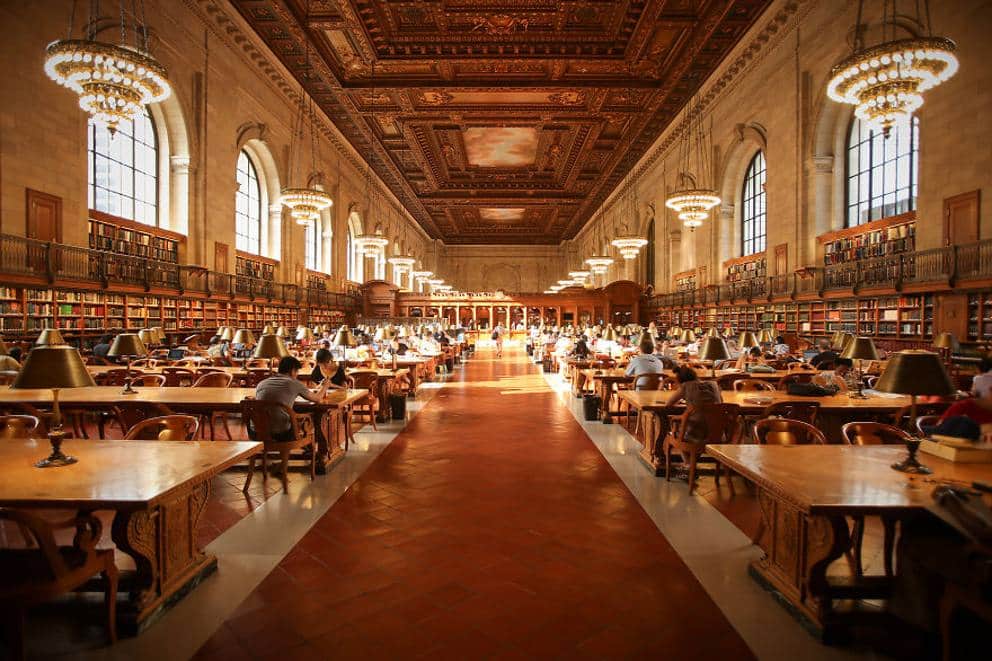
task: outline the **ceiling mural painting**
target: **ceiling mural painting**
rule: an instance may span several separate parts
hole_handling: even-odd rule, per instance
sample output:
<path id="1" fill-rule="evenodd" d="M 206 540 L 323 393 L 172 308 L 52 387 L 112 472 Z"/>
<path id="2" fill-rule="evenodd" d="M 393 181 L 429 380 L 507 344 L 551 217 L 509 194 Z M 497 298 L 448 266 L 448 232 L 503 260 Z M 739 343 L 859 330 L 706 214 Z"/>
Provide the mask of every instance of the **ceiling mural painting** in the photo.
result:
<path id="1" fill-rule="evenodd" d="M 231 0 L 246 19 L 365 159 L 375 149 L 374 169 L 430 235 L 451 244 L 505 243 L 554 244 L 574 236 L 769 4 L 763 0 Z M 310 75 L 306 75 L 305 39 L 319 56 Z"/>

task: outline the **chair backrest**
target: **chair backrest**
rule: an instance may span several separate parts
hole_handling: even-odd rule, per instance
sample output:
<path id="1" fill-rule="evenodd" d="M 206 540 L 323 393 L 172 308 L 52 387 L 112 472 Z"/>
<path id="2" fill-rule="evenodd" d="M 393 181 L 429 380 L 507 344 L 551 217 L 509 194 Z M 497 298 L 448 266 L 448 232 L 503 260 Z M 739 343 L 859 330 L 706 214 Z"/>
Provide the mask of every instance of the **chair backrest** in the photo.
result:
<path id="1" fill-rule="evenodd" d="M 373 371 L 355 371 L 350 374 L 355 388 L 362 389 L 368 389 L 371 394 L 375 394 L 377 382 L 379 377 L 377 372 Z"/>
<path id="2" fill-rule="evenodd" d="M 183 368 L 195 368 L 200 361 L 193 360 L 188 358 L 183 358 L 172 363 L 172 367 Z"/>
<path id="3" fill-rule="evenodd" d="M 193 384 L 193 387 L 201 387 L 224 388 L 230 387 L 233 380 L 233 375 L 227 372 L 221 371 L 202 373 Z"/>
<path id="4" fill-rule="evenodd" d="M 37 551 L 45 560 L 38 567 L 39 575 L 30 577 L 36 581 L 56 581 L 70 574 L 70 568 L 66 562 L 66 557 L 60 551 L 54 535 L 55 525 L 32 513 L 22 510 L 6 508 L 0 508 L 0 521 L 9 521 L 16 524 L 21 530 L 29 533 L 38 547 Z M 78 513 L 65 524 L 58 524 L 58 527 L 69 526 L 74 527 L 73 548 L 83 554 L 83 564 L 88 563 L 102 535 L 102 521 L 91 514 Z"/>
<path id="5" fill-rule="evenodd" d="M 787 390 L 788 386 L 795 383 L 800 384 L 805 384 L 812 383 L 815 373 L 811 372 L 793 372 L 795 373 L 787 374 L 778 381 L 777 389 L 782 391 Z"/>
<path id="6" fill-rule="evenodd" d="M 736 361 L 732 359 L 724 359 L 713 362 L 713 369 L 718 370 L 730 368 L 735 365 Z"/>
<path id="7" fill-rule="evenodd" d="M 139 359 L 133 360 L 130 364 L 132 368 L 154 368 L 158 361 L 154 359 L 148 358 Z"/>
<path id="8" fill-rule="evenodd" d="M 589 367 L 596 369 L 611 369 L 616 367 L 616 361 L 610 358 L 599 358 L 592 363 Z"/>
<path id="9" fill-rule="evenodd" d="M 153 387 L 163 387 L 166 383 L 166 377 L 161 374 L 144 374 L 136 377 L 132 378 L 132 385 L 136 386 Z"/>
<path id="10" fill-rule="evenodd" d="M 11 385 L 14 381 L 18 375 L 18 371 L 14 370 L 0 370 L 0 385 Z"/>
<path id="11" fill-rule="evenodd" d="M 894 426 L 876 422 L 851 422 L 842 426 L 842 435 L 849 444 L 862 446 L 867 445 L 880 445 L 893 444 L 902 445 L 911 436 L 906 432 Z"/>
<path id="12" fill-rule="evenodd" d="M 139 401 L 127 401 L 117 403 L 111 408 L 114 415 L 121 423 L 125 429 L 129 429 L 138 424 L 142 421 L 151 417 L 170 415 L 173 413 L 164 405 Z"/>
<path id="13" fill-rule="evenodd" d="M 753 428 L 753 436 L 756 443 L 763 445 L 808 445 L 812 444 L 823 445 L 827 443 L 826 439 L 822 432 L 811 424 L 802 421 L 785 418 L 767 418 L 756 422 Z"/>
<path id="14" fill-rule="evenodd" d="M 665 380 L 664 375 L 659 373 L 647 373 L 635 377 L 633 383 L 635 388 L 641 390 L 662 390 Z"/>
<path id="15" fill-rule="evenodd" d="M 761 380 L 750 378 L 737 379 L 733 384 L 733 389 L 736 391 L 750 392 L 767 391 L 774 391 L 775 387 L 771 384 Z"/>
<path id="16" fill-rule="evenodd" d="M 245 387 L 255 387 L 264 380 L 270 376 L 271 376 L 275 373 L 266 368 L 248 368 L 246 378 L 244 379 Z"/>
<path id="17" fill-rule="evenodd" d="M 269 359 L 261 358 L 256 359 L 252 359 L 248 360 L 246 364 L 246 368 L 263 368 L 267 369 L 269 366 Z"/>
<path id="18" fill-rule="evenodd" d="M 816 368 L 811 365 L 807 363 L 801 362 L 792 362 L 787 364 L 786 370 L 790 372 L 815 372 Z"/>
<path id="19" fill-rule="evenodd" d="M 911 420 L 912 406 L 906 406 L 894 413 L 891 420 L 892 425 L 901 429 L 909 431 L 913 429 L 916 420 Z M 916 411 L 917 416 L 932 415 L 942 415 L 950 406 L 950 402 L 936 402 L 930 403 L 917 404 Z"/>
<path id="20" fill-rule="evenodd" d="M 739 426 L 740 408 L 737 404 L 727 403 L 708 403 L 697 407 L 691 406 L 687 407 L 686 418 L 699 418 L 705 423 L 705 435 L 701 442 L 708 444 L 726 444 L 733 443 Z"/>
<path id="21" fill-rule="evenodd" d="M 272 426 L 275 411 L 282 410 L 289 417 L 294 439 L 301 438 L 300 427 L 296 415 L 292 409 L 276 402 L 247 398 L 241 401 L 242 415 L 249 438 L 259 442 L 274 442 Z"/>
<path id="22" fill-rule="evenodd" d="M 736 382 L 744 379 L 748 379 L 748 375 L 741 373 L 734 374 L 729 374 L 723 375 L 717 378 L 717 384 L 721 390 L 734 390 Z"/>
<path id="23" fill-rule="evenodd" d="M 192 385 L 195 380 L 195 374 L 190 368 L 170 367 L 162 368 L 162 373 L 166 378 L 166 386 L 172 387 Z"/>
<path id="24" fill-rule="evenodd" d="M 109 386 L 123 386 L 128 378 L 128 373 L 126 369 L 122 368 L 118 369 L 110 369 L 103 373 L 102 378 L 103 384 Z"/>
<path id="25" fill-rule="evenodd" d="M 0 439 L 33 438 L 37 436 L 36 432 L 40 424 L 39 418 L 32 415 L 19 415 L 6 415 L 0 416 Z"/>
<path id="26" fill-rule="evenodd" d="M 765 408 L 762 414 L 762 418 L 767 418 L 776 417 L 802 421 L 815 426 L 817 417 L 820 407 L 820 403 L 816 401 L 785 401 L 774 403 Z"/>
<path id="27" fill-rule="evenodd" d="M 195 438 L 199 427 L 198 419 L 194 416 L 174 414 L 154 417 L 143 420 L 130 428 L 123 440 L 155 440 L 190 441 Z"/>

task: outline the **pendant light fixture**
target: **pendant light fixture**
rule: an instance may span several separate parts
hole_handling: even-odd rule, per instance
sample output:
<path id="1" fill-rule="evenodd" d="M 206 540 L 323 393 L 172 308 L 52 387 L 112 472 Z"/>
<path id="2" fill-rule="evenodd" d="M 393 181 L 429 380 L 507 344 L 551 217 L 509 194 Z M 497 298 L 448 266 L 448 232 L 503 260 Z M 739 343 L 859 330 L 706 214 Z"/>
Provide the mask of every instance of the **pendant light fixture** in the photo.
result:
<path id="1" fill-rule="evenodd" d="M 306 139 L 305 133 L 309 130 L 310 166 L 310 174 L 317 173 L 316 152 L 317 135 L 314 126 L 314 111 L 312 98 L 306 90 L 306 84 L 301 82 L 299 109 L 291 143 L 291 151 L 295 148 L 295 158 L 291 156 L 291 165 L 295 163 L 297 181 L 305 181 L 308 177 L 301 171 L 303 146 Z M 333 202 L 328 194 L 314 187 L 302 186 L 283 188 L 278 202 L 290 210 L 290 216 L 300 225 L 304 226 L 319 220 L 321 212 L 331 206 Z M 305 56 L 304 81 L 309 80 L 312 74 L 310 59 L 310 45 L 307 39 L 305 47 Z M 310 6 L 308 1 L 306 9 L 306 25 L 309 25 Z M 294 174 L 292 166 L 289 180 L 292 184 Z"/>
<path id="2" fill-rule="evenodd" d="M 366 208 L 369 218 L 363 219 L 365 227 L 373 226 L 372 220 L 376 218 L 379 205 L 379 197 L 378 188 L 374 183 L 372 170 L 375 158 L 375 128 L 376 124 L 375 115 L 377 93 L 375 88 L 374 73 L 374 60 L 370 66 L 371 88 L 371 102 L 368 163 L 366 171 Z M 367 258 L 377 258 L 389 244 L 389 240 L 384 237 L 376 224 L 376 232 L 364 234 L 354 238 L 354 243 Z"/>
<path id="3" fill-rule="evenodd" d="M 854 105 L 855 115 L 871 127 L 881 130 L 886 137 L 894 125 L 909 122 L 915 111 L 923 105 L 925 92 L 951 78 L 959 70 L 955 43 L 947 38 L 933 36 L 928 0 L 914 0 L 902 14 L 897 13 L 897 0 L 883 0 L 883 13 L 879 43 L 865 46 L 862 26 L 863 0 L 859 0 L 852 54 L 833 66 L 826 93 L 832 101 Z M 898 30 L 909 31 L 906 27 L 908 21 L 914 22 L 914 35 L 897 39 Z"/>
<path id="4" fill-rule="evenodd" d="M 601 213 L 598 222 L 600 233 L 600 241 L 596 243 L 596 247 L 603 245 L 603 252 L 595 254 L 586 259 L 585 263 L 589 268 L 593 275 L 605 275 L 615 260 L 609 254 L 609 247 L 602 239 L 602 235 L 603 219 Z"/>
<path id="5" fill-rule="evenodd" d="M 702 226 L 703 222 L 709 215 L 710 210 L 720 204 L 721 200 L 714 189 L 706 185 L 712 175 L 712 146 L 711 129 L 707 132 L 702 119 L 702 112 L 699 102 L 689 101 L 680 129 L 678 189 L 666 199 L 665 206 L 676 212 L 679 218 L 690 231 Z M 690 168 L 695 159 L 696 175 L 692 174 Z"/>
<path id="6" fill-rule="evenodd" d="M 625 260 L 633 260 L 639 255 L 640 249 L 647 245 L 648 240 L 635 233 L 630 232 L 628 222 L 630 220 L 639 221 L 639 212 L 636 187 L 628 176 L 625 186 L 625 192 L 615 206 L 620 205 L 619 213 L 623 219 L 619 233 L 610 243 L 617 248 Z"/>
<path id="7" fill-rule="evenodd" d="M 120 20 L 120 42 L 116 45 L 97 40 L 98 28 L 103 22 L 99 1 L 91 0 L 88 19 L 82 27 L 82 38 L 73 38 L 77 1 L 73 0 L 66 39 L 53 42 L 46 47 L 45 72 L 52 80 L 76 93 L 79 97 L 79 106 L 90 115 L 96 123 L 106 126 L 113 136 L 121 121 L 131 121 L 144 112 L 147 105 L 164 101 L 172 94 L 165 69 L 149 52 L 149 40 L 143 0 L 132 0 L 132 19 L 133 43 L 128 43 L 128 24 L 123 0 L 118 0 Z"/>

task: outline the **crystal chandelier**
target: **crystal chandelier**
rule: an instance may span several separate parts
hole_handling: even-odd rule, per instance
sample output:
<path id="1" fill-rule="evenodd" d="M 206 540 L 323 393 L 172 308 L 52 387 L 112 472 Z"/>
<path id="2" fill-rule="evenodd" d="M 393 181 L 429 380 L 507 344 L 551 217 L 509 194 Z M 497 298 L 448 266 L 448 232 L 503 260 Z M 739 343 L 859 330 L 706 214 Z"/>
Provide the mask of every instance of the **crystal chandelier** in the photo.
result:
<path id="1" fill-rule="evenodd" d="M 90 114 L 95 122 L 104 124 L 113 135 L 120 122 L 132 120 L 143 112 L 146 105 L 163 101 L 171 95 L 171 89 L 165 69 L 149 54 L 147 25 L 144 21 L 144 0 L 133 6 L 135 44 L 127 44 L 126 36 L 128 32 L 124 4 L 120 3 L 120 41 L 118 45 L 97 41 L 97 27 L 101 22 L 98 4 L 92 4 L 83 39 L 73 39 L 73 21 L 76 9 L 74 0 L 66 39 L 53 42 L 46 48 L 45 70 L 50 79 L 78 94 L 80 108 Z"/>
<path id="2" fill-rule="evenodd" d="M 404 271 L 411 269 L 416 262 L 415 258 L 408 256 L 394 256 L 387 259 L 387 262 L 394 266 L 399 270 Z"/>
<path id="3" fill-rule="evenodd" d="M 585 280 L 591 275 L 591 271 L 585 270 L 580 269 L 578 270 L 570 271 L 568 274 L 571 279 L 577 284 L 584 284 Z"/>
<path id="4" fill-rule="evenodd" d="M 614 263 L 614 259 L 608 254 L 609 250 L 608 245 L 604 244 L 604 249 L 602 254 L 595 254 L 588 258 L 584 261 L 593 275 L 603 275 L 607 273 L 610 266 Z M 602 226 L 602 215 L 599 221 L 600 228 Z M 602 235 L 598 238 L 602 239 Z"/>
<path id="5" fill-rule="evenodd" d="M 858 5 L 853 53 L 833 67 L 827 89 L 827 96 L 834 101 L 855 106 L 855 115 L 871 127 L 882 130 L 886 137 L 896 123 L 908 123 L 914 112 L 924 104 L 923 93 L 951 78 L 958 70 L 955 42 L 943 37 L 934 37 L 929 19 L 929 2 L 925 1 L 922 13 L 917 1 L 915 21 L 920 33 L 927 35 L 896 39 L 897 27 L 896 0 L 886 0 L 883 5 L 882 36 L 883 42 L 866 48 L 863 43 L 862 22 L 863 0 Z"/>
<path id="6" fill-rule="evenodd" d="M 368 235 L 361 235 L 353 239 L 353 243 L 358 250 L 367 258 L 377 258 L 389 243 L 389 240 L 382 236 L 378 231 L 376 234 Z"/>
<path id="7" fill-rule="evenodd" d="M 332 206 L 333 201 L 327 193 L 314 187 L 288 187 L 281 190 L 279 203 L 289 209 L 291 217 L 300 225 L 318 221 L 322 211 Z M 290 162 L 298 165 L 296 173 L 299 179 L 305 179 L 298 171 L 301 164 L 305 130 L 309 128 L 310 166 L 311 175 L 317 172 L 316 154 L 317 150 L 316 144 L 315 117 L 312 97 L 307 93 L 305 86 L 301 83 L 300 94 L 300 103 L 291 142 L 291 150 L 296 147 L 296 153 L 291 155 Z M 305 52 L 304 80 L 311 78 L 310 50 L 308 41 Z M 309 3 L 307 4 L 307 14 L 309 17 Z M 291 164 L 291 176 L 294 170 Z"/>
<path id="8" fill-rule="evenodd" d="M 623 212 L 624 219 L 621 234 L 612 240 L 611 244 L 618 249 L 625 260 L 631 260 L 636 258 L 642 248 L 648 244 L 648 240 L 635 234 L 629 233 L 626 218 L 639 219 L 636 187 L 629 180 L 625 186 L 627 190 L 621 202 L 626 208 Z"/>
<path id="9" fill-rule="evenodd" d="M 712 152 L 711 131 L 707 132 L 702 123 L 702 113 L 698 100 L 694 106 L 691 101 L 682 120 L 679 153 L 680 158 L 679 187 L 675 192 L 667 197 L 665 203 L 666 207 L 676 212 L 677 216 L 690 231 L 702 226 L 704 220 L 709 216 L 710 210 L 721 203 L 721 199 L 713 189 L 706 187 L 703 182 L 713 169 L 709 158 Z M 699 178 L 690 174 L 690 160 L 694 154 Z"/>

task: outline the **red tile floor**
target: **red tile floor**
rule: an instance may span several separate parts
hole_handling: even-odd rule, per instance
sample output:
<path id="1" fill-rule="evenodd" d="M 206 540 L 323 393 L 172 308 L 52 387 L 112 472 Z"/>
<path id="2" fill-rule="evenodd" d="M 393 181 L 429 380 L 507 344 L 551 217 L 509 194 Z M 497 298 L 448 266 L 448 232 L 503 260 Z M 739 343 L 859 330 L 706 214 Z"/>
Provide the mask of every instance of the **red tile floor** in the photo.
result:
<path id="1" fill-rule="evenodd" d="M 257 658 L 554 658 L 753 658 L 750 651 L 539 374 L 520 354 L 508 354 L 500 361 L 482 352 L 457 373 L 199 651 L 198 658 L 215 660 Z"/>

